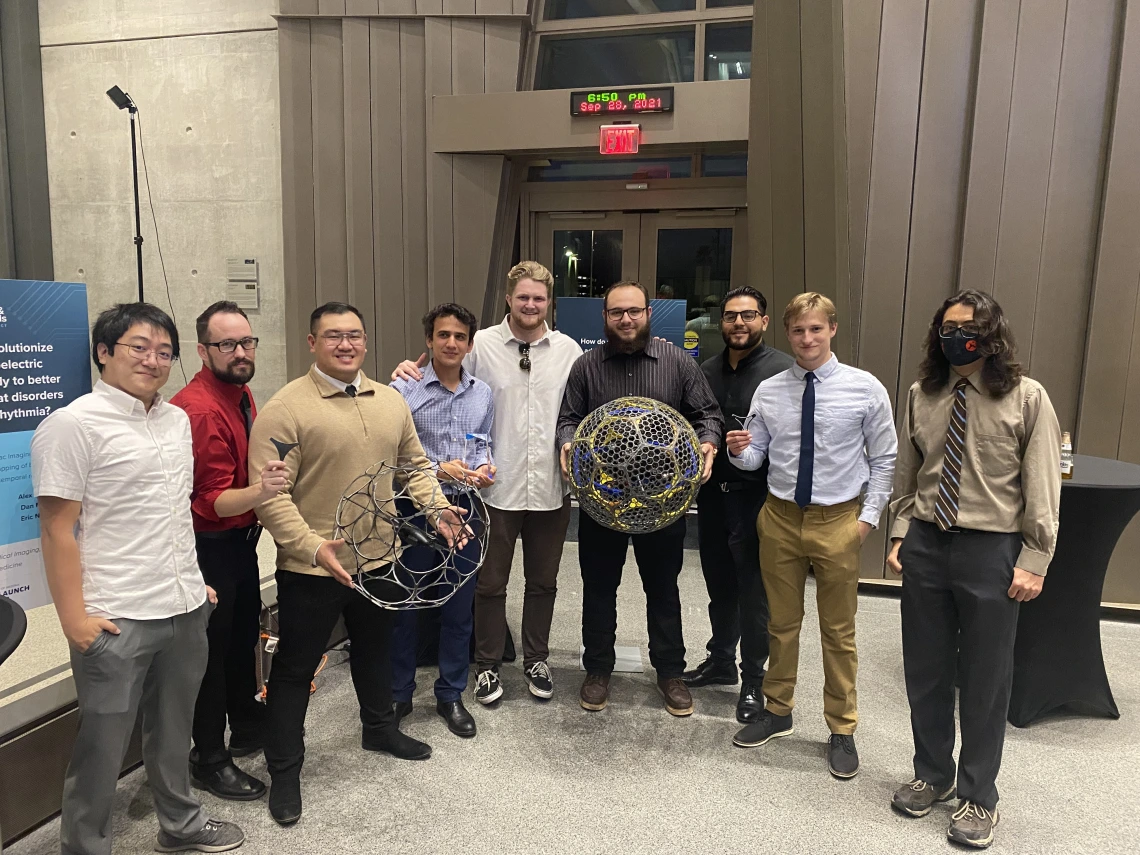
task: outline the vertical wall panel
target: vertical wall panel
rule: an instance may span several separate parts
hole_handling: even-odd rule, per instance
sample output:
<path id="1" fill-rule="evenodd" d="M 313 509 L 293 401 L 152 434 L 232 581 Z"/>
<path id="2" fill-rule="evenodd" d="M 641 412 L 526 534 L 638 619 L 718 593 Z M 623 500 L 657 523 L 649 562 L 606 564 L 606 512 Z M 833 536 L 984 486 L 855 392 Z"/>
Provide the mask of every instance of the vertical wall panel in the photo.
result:
<path id="1" fill-rule="evenodd" d="M 443 13 L 447 15 L 474 15 L 476 12 L 476 0 L 444 0 L 443 5 Z"/>
<path id="2" fill-rule="evenodd" d="M 379 12 L 391 14 L 403 14 L 414 15 L 416 12 L 416 0 L 378 0 L 379 4 Z"/>
<path id="3" fill-rule="evenodd" d="M 451 22 L 452 43 L 451 88 L 449 94 L 478 94 L 485 92 L 485 34 L 483 21 L 478 19 L 457 19 Z"/>
<path id="4" fill-rule="evenodd" d="M 432 152 L 432 127 L 431 110 L 427 109 L 427 224 L 428 228 L 427 293 L 429 306 L 454 299 L 454 279 L 452 225 L 453 208 L 452 191 L 452 156 Z M 453 22 L 449 19 L 429 19 L 424 20 L 426 53 L 426 106 L 434 95 L 451 94 L 452 86 L 453 47 L 452 33 Z"/>
<path id="5" fill-rule="evenodd" d="M 512 0 L 476 0 L 476 12 L 481 15 L 511 14 L 514 12 Z"/>
<path id="6" fill-rule="evenodd" d="M 755 5 L 753 23 L 748 154 L 749 161 L 747 182 L 748 232 L 751 278 L 752 284 L 768 297 L 770 313 L 778 314 L 776 296 L 772 287 L 774 282 L 772 250 L 773 236 L 771 140 L 771 86 L 768 17 L 768 3 Z M 778 346 L 781 340 L 786 348 L 781 326 L 779 322 L 769 328 L 768 341 Z"/>
<path id="7" fill-rule="evenodd" d="M 361 16 L 366 15 L 373 15 L 379 13 L 379 0 L 345 0 L 345 14 L 350 16 L 357 15 Z"/>
<path id="8" fill-rule="evenodd" d="M 426 89 L 426 65 L 425 20 L 405 20 L 400 23 L 401 43 L 401 87 L 402 99 L 400 122 L 403 158 L 402 186 L 403 202 L 405 328 L 412 331 L 417 329 L 420 319 L 429 307 L 428 274 L 428 204 L 426 116 L 426 102 L 422 94 Z M 408 342 L 412 350 L 417 348 L 418 337 L 412 336 Z"/>
<path id="9" fill-rule="evenodd" d="M 517 85 L 521 39 L 521 24 L 516 21 L 504 21 L 486 20 L 485 25 L 485 59 L 484 84 L 486 93 L 515 91 Z"/>
<path id="10" fill-rule="evenodd" d="M 347 299 L 347 251 L 345 175 L 345 141 L 343 81 L 342 28 L 340 19 L 323 19 L 311 21 L 314 169 L 314 189 L 317 303 Z"/>
<path id="11" fill-rule="evenodd" d="M 344 15 L 346 10 L 345 7 L 345 0 L 318 0 L 318 13 L 322 15 Z"/>
<path id="12" fill-rule="evenodd" d="M 976 91 L 967 196 L 963 232 L 959 284 L 961 289 L 975 289 L 992 294 L 1003 179 L 1005 168 L 1014 67 L 1020 0 L 985 0 Z"/>
<path id="13" fill-rule="evenodd" d="M 420 15 L 442 15 L 443 11 L 443 0 L 416 0 L 416 13 Z"/>

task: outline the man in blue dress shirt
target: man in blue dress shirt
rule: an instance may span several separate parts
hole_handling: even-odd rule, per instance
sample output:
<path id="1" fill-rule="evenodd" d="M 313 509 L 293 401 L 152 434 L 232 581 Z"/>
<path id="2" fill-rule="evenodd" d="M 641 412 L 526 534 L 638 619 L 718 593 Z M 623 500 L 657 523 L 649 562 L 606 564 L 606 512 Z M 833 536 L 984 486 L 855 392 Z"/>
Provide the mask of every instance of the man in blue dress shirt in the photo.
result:
<path id="1" fill-rule="evenodd" d="M 770 608 L 770 663 L 763 685 L 766 707 L 758 719 L 738 732 L 733 742 L 742 748 L 762 745 L 773 738 L 791 734 L 805 585 L 809 567 L 814 570 L 825 676 L 824 715 L 830 731 L 828 765 L 833 776 L 851 779 L 860 767 L 853 737 L 857 722 L 855 621 L 860 548 L 871 530 L 876 527 L 891 494 L 897 440 L 889 397 L 883 385 L 870 373 L 839 363 L 830 348 L 838 326 L 833 301 L 815 292 L 798 294 L 782 316 L 796 365 L 761 383 L 753 397 L 745 429 L 726 434 L 731 463 L 750 471 L 769 459 L 769 497 L 758 518 L 761 570 Z"/>

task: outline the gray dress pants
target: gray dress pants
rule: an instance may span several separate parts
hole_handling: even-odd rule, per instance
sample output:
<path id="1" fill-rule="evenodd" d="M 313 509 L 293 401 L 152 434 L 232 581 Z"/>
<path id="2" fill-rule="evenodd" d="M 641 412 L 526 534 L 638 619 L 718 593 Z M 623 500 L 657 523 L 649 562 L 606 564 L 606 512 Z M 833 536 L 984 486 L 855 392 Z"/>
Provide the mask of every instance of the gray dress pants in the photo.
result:
<path id="1" fill-rule="evenodd" d="M 190 747 L 194 706 L 208 658 L 206 629 L 212 606 L 207 602 L 190 613 L 154 620 L 114 620 L 121 634 L 102 633 L 83 654 L 72 650 L 71 659 L 79 707 L 79 731 L 64 783 L 61 825 L 61 848 L 64 855 L 110 855 L 112 848 L 112 811 L 118 776 L 139 712 L 142 716 L 142 754 L 161 829 L 176 837 L 189 837 L 202 830 L 207 818 L 198 800 L 191 795 L 187 757 Z"/>

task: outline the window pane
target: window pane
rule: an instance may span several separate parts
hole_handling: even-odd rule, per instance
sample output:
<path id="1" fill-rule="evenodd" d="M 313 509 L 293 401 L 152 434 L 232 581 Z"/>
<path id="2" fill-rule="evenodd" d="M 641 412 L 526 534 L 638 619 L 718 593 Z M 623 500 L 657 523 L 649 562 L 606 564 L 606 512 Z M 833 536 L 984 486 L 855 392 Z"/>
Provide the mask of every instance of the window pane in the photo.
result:
<path id="1" fill-rule="evenodd" d="M 705 155 L 702 159 L 702 177 L 735 177 L 747 175 L 747 153 L 715 155 Z"/>
<path id="2" fill-rule="evenodd" d="M 621 280 L 623 237 L 622 229 L 609 230 L 555 230 L 553 244 L 554 250 L 553 271 L 555 282 L 554 297 L 599 297 L 609 285 Z"/>
<path id="3" fill-rule="evenodd" d="M 739 25 L 719 25 L 706 27 L 706 43 L 705 76 L 706 80 L 725 80 L 748 79 L 750 75 L 752 24 Z"/>
<path id="4" fill-rule="evenodd" d="M 714 8 L 721 8 L 753 5 L 753 0 L 706 0 L 706 7 L 711 9 Z"/>
<path id="5" fill-rule="evenodd" d="M 686 333 L 696 333 L 699 344 L 699 361 L 704 361 L 725 348 L 720 330 L 720 301 L 730 288 L 732 244 L 732 228 L 686 228 L 682 229 L 659 229 L 657 233 L 657 273 L 656 294 L 658 298 L 683 299 L 687 301 Z"/>
<path id="6" fill-rule="evenodd" d="M 552 160 L 549 166 L 530 167 L 528 181 L 640 180 L 674 178 L 690 178 L 692 171 L 692 161 L 690 157 L 678 157 L 647 160 L 627 159 L 613 159 L 584 161 Z"/>
<path id="7" fill-rule="evenodd" d="M 543 38 L 541 42 L 535 89 L 550 89 L 690 82 L 694 79 L 695 33 L 691 27 L 683 30 L 657 31 L 627 35 L 578 38 Z"/>
<path id="8" fill-rule="evenodd" d="M 544 20 L 554 20 L 613 16 L 618 15 L 646 14 L 696 10 L 696 0 L 547 0 L 544 12 Z"/>

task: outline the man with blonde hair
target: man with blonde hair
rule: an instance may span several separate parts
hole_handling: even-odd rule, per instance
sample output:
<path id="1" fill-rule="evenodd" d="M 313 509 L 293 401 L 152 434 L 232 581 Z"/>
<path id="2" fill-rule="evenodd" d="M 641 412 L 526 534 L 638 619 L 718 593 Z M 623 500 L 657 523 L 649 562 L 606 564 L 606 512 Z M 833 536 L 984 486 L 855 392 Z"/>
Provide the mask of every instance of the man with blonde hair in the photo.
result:
<path id="1" fill-rule="evenodd" d="M 890 497 L 897 442 L 889 397 L 883 385 L 870 373 L 840 363 L 830 349 L 837 330 L 836 309 L 830 298 L 810 291 L 794 297 L 782 316 L 796 365 L 758 385 L 744 429 L 726 434 L 732 464 L 752 471 L 769 459 L 769 497 L 758 518 L 762 578 L 770 606 L 770 661 L 763 685 L 766 707 L 757 720 L 736 733 L 734 744 L 751 748 L 791 733 L 805 586 L 809 565 L 814 571 L 825 675 L 824 714 L 829 730 L 828 768 L 836 778 L 852 778 L 860 767 L 853 737 L 857 722 L 855 621 L 860 548 L 871 530 L 876 527 Z"/>
<path id="2" fill-rule="evenodd" d="M 516 540 L 522 535 L 525 584 L 522 627 L 524 677 L 533 696 L 546 700 L 553 695 L 553 682 L 547 662 L 558 571 L 570 515 L 568 488 L 561 478 L 555 443 L 557 418 L 570 369 L 582 352 L 576 341 L 546 325 L 554 281 L 551 272 L 535 261 L 523 261 L 509 270 L 506 299 L 508 314 L 501 324 L 478 331 L 464 365 L 469 374 L 491 386 L 496 414 L 490 434 L 497 470 L 493 484 L 481 492 L 490 514 L 489 542 L 475 591 L 475 656 L 477 668 L 475 699 L 487 706 L 504 694 L 499 675 L 506 635 L 505 600 Z M 392 379 L 420 380 L 428 359 L 425 353 L 418 362 L 405 361 L 396 368 Z"/>

